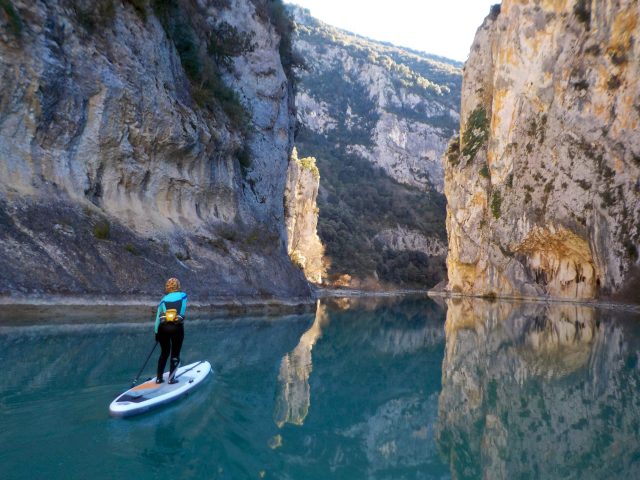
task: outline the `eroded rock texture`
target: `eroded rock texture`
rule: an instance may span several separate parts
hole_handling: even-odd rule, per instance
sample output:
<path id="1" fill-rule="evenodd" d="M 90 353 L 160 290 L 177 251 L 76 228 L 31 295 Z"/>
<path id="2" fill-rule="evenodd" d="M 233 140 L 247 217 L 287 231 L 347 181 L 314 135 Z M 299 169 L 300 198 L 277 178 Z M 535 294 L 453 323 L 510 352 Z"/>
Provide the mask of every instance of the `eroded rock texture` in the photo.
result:
<path id="1" fill-rule="evenodd" d="M 283 198 L 293 122 L 291 89 L 278 52 L 281 39 L 268 14 L 263 0 L 131 2 L 104 0 L 92 2 L 58 0 L 11 3 L 20 23 L 4 15 L 0 40 L 0 209 L 0 292 L 153 292 L 167 275 L 180 277 L 188 289 L 209 295 L 307 295 L 306 282 L 287 258 L 284 223 Z M 245 39 L 243 49 L 230 50 L 228 44 L 212 54 L 212 38 Z"/>
<path id="2" fill-rule="evenodd" d="M 317 199 L 320 180 L 319 172 L 314 157 L 298 158 L 297 151 L 294 147 L 289 165 L 285 195 L 285 216 L 287 230 L 288 252 L 294 263 L 300 267 L 309 281 L 316 283 L 321 283 L 326 271 L 324 263 L 324 248 L 317 233 L 318 212 Z"/>
<path id="3" fill-rule="evenodd" d="M 640 448 L 637 437 L 640 400 L 637 388 L 640 377 L 638 366 L 638 340 L 632 325 L 637 319 L 624 314 L 575 305 L 495 303 L 468 299 L 449 299 L 446 324 L 446 348 L 442 371 L 442 388 L 439 399 L 437 438 L 441 453 L 450 466 L 452 478 L 565 478 L 588 479 L 615 477 L 623 472 L 634 477 L 640 474 L 637 458 Z"/>
<path id="4" fill-rule="evenodd" d="M 449 237 L 448 273 L 450 290 L 472 294 L 541 295 L 569 298 L 586 298 L 617 293 L 629 287 L 637 269 L 640 232 L 640 78 L 639 11 L 637 1 L 601 2 L 580 0 L 538 1 L 503 0 L 501 8 L 495 6 L 478 31 L 465 67 L 462 93 L 461 136 L 453 140 L 445 157 L 445 192 L 448 202 L 447 226 Z"/>

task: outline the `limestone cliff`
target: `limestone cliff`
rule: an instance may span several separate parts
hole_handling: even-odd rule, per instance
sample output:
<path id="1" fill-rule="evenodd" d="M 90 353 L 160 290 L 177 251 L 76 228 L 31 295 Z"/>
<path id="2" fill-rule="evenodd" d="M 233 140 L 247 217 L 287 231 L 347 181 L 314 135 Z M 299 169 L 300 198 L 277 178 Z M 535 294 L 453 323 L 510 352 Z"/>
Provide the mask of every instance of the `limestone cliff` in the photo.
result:
<path id="1" fill-rule="evenodd" d="M 445 192 L 448 202 L 447 225 L 449 237 L 448 273 L 450 290 L 472 294 L 541 295 L 569 298 L 588 298 L 620 292 L 629 284 L 637 268 L 640 233 L 640 75 L 639 14 L 637 1 L 603 2 L 580 0 L 544 1 L 504 0 L 501 6 L 495 6 L 478 31 L 464 70 L 460 135 L 451 142 L 445 158 Z"/>
<path id="2" fill-rule="evenodd" d="M 309 281 L 320 284 L 326 272 L 324 261 L 324 248 L 317 234 L 318 208 L 316 202 L 320 178 L 314 157 L 298 158 L 297 151 L 294 147 L 289 165 L 285 194 L 285 217 L 287 232 L 288 252 L 293 262 L 301 268 Z"/>
<path id="3" fill-rule="evenodd" d="M 309 295 L 305 280 L 287 257 L 283 202 L 288 159 L 293 137 L 293 99 L 279 50 L 285 40 L 271 4 L 263 0 L 168 1 L 58 0 L 8 3 L 0 15 L 0 77 L 3 85 L 0 103 L 0 292 L 68 292 L 125 293 L 156 292 L 166 276 L 179 276 L 190 291 L 208 295 Z"/>
<path id="4" fill-rule="evenodd" d="M 303 59 L 306 67 L 295 71 L 299 77 L 296 96 L 296 106 L 299 123 L 296 142 L 300 150 L 317 158 L 321 175 L 319 233 L 332 261 L 331 274 L 348 273 L 357 278 L 376 278 L 388 283 L 432 286 L 444 277 L 443 246 L 445 242 L 443 187 L 443 171 L 440 158 L 446 147 L 447 139 L 457 130 L 461 71 L 457 62 L 367 39 L 333 27 L 311 17 L 307 9 L 293 8 L 297 28 L 294 40 L 295 53 Z M 435 249 L 425 245 L 439 245 Z"/>
<path id="5" fill-rule="evenodd" d="M 297 25 L 295 48 L 305 59 L 307 70 L 302 72 L 296 104 L 300 121 L 304 126 L 321 135 L 330 135 L 335 129 L 346 130 L 352 133 L 350 141 L 342 147 L 365 158 L 400 183 L 443 191 L 443 173 L 440 158 L 445 149 L 448 136 L 456 129 L 459 119 L 457 101 L 459 97 L 459 70 L 454 62 L 363 38 L 327 25 L 311 17 L 306 10 L 295 8 L 294 12 Z"/>

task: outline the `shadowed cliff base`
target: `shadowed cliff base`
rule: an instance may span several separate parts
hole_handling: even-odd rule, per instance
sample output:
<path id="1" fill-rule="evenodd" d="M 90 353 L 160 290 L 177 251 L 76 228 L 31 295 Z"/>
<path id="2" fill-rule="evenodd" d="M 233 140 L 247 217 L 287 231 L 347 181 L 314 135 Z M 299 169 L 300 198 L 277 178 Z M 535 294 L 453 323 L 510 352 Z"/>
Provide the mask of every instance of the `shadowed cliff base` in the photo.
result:
<path id="1" fill-rule="evenodd" d="M 57 201 L 46 204 L 26 201 L 7 203 L 0 201 L 0 294 L 27 295 L 48 294 L 156 295 L 162 292 L 167 277 L 177 276 L 190 295 L 204 299 L 245 298 L 249 299 L 292 298 L 310 298 L 310 289 L 301 272 L 291 264 L 277 233 L 238 225 L 223 225 L 198 234 L 191 232 L 165 237 L 144 237 L 105 216 L 99 209 L 89 209 Z"/>

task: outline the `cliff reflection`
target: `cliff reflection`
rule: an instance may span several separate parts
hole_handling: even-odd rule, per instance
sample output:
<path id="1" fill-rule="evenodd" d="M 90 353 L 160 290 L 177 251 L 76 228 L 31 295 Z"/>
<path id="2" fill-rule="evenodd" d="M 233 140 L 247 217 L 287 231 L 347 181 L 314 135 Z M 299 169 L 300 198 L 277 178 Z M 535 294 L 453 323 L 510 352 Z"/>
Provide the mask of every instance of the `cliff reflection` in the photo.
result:
<path id="1" fill-rule="evenodd" d="M 274 420 L 277 426 L 281 428 L 286 423 L 298 425 L 302 425 L 308 413 L 310 402 L 310 392 L 309 379 L 312 369 L 312 359 L 311 352 L 316 342 L 322 334 L 322 328 L 328 321 L 325 307 L 318 302 L 315 319 L 312 325 L 301 337 L 297 346 L 283 357 L 280 366 L 278 377 L 278 390 L 275 403 Z"/>
<path id="2" fill-rule="evenodd" d="M 453 478 L 608 478 L 621 471 L 640 473 L 640 443 L 637 437 L 640 420 L 640 396 L 637 390 L 640 375 L 637 365 L 638 343 L 625 321 L 615 318 L 623 314 L 608 311 L 602 312 L 586 306 L 568 305 L 520 304 L 467 299 L 449 299 L 445 328 L 446 348 L 442 371 L 442 390 L 439 397 L 437 439 L 440 451 L 449 464 Z"/>

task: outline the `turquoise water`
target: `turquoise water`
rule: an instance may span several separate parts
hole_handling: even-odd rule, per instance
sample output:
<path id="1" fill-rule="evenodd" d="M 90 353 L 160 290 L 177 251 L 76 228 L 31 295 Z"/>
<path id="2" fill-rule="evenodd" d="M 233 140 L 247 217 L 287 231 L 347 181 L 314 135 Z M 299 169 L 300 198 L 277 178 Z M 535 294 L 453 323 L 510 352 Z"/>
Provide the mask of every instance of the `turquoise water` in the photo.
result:
<path id="1" fill-rule="evenodd" d="M 187 324 L 183 363 L 207 358 L 216 372 L 202 388 L 180 403 L 130 420 L 110 419 L 107 404 L 129 384 L 153 344 L 150 324 L 84 324 L 45 326 L 0 326 L 0 358 L 6 374 L 0 387 L 0 479 L 192 478 L 197 479 L 289 479 L 568 478 L 640 478 L 640 317 L 628 313 L 573 306 L 450 300 L 447 309 L 423 298 L 359 302 L 347 301 L 325 302 L 312 314 L 191 321 Z"/>

